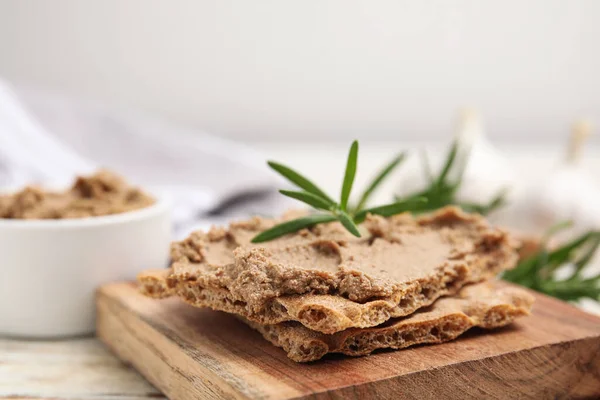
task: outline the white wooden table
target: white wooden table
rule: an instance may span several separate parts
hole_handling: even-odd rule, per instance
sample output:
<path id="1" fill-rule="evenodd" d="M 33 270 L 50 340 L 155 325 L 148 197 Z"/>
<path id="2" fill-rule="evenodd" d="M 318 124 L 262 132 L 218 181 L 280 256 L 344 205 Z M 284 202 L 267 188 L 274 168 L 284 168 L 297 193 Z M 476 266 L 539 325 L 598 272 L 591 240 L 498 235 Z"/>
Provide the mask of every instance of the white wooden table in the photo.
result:
<path id="1" fill-rule="evenodd" d="M 122 363 L 93 337 L 56 341 L 28 341 L 0 338 L 0 399 L 9 398 L 99 399 L 130 399 L 163 398 L 163 396 L 135 371 Z M 258 146 L 268 158 L 286 162 L 304 172 L 326 187 L 338 185 L 343 169 L 348 143 L 315 146 L 307 144 L 264 143 Z M 359 186 L 390 156 L 400 147 L 396 145 L 381 144 L 361 147 L 360 172 L 357 182 Z M 562 151 L 556 149 L 552 152 L 522 150 L 510 152 L 523 166 L 534 165 L 537 170 L 551 167 Z M 600 149 L 588 149 L 587 163 L 595 171 L 600 170 Z M 598 304 L 591 301 L 584 307 L 589 311 L 599 310 Z M 377 194 L 382 198 L 390 196 L 391 187 Z"/>
<path id="2" fill-rule="evenodd" d="M 42 398 L 65 399 L 133 399 L 164 398 L 161 394 L 133 369 L 122 363 L 105 348 L 103 344 L 93 337 L 54 341 L 29 341 L 0 338 L 0 398 Z"/>

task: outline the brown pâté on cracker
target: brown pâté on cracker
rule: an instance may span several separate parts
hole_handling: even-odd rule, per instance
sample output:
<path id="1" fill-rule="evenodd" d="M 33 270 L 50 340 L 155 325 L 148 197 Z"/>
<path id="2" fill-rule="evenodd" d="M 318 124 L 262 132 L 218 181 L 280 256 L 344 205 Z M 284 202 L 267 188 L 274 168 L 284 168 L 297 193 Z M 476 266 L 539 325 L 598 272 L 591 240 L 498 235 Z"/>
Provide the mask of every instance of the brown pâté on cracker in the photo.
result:
<path id="1" fill-rule="evenodd" d="M 178 296 L 188 303 L 200 307 L 208 307 L 238 315 L 249 321 L 264 325 L 274 325 L 289 321 L 296 322 L 316 332 L 331 334 L 351 328 L 367 328 L 377 326 L 393 318 L 403 317 L 430 305 L 442 296 L 455 294 L 465 285 L 490 279 L 500 272 L 514 267 L 517 260 L 517 244 L 506 232 L 491 226 L 480 215 L 464 213 L 457 207 L 446 207 L 430 214 L 416 217 L 407 213 L 389 217 L 369 216 L 361 226 L 362 238 L 353 237 L 337 222 L 318 225 L 265 243 L 254 244 L 250 241 L 256 234 L 286 219 L 255 218 L 230 224 L 227 228 L 214 228 L 207 232 L 195 232 L 186 239 L 172 245 L 172 263 L 169 269 L 142 273 L 139 277 L 142 293 L 152 297 Z"/>

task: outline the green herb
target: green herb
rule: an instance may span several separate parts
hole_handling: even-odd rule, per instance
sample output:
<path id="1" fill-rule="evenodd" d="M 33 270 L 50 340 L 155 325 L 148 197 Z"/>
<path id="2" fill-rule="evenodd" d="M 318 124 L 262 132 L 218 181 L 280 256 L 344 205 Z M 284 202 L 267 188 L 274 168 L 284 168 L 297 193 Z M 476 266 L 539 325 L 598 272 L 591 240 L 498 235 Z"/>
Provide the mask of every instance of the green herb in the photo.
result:
<path id="1" fill-rule="evenodd" d="M 503 207 L 506 203 L 506 197 L 508 190 L 506 189 L 501 189 L 489 202 L 484 204 L 480 204 L 465 202 L 457 202 L 458 205 L 465 211 L 472 213 L 478 213 L 482 215 L 486 215 L 499 208 Z"/>
<path id="2" fill-rule="evenodd" d="M 330 204 L 334 204 L 334 201 L 329 197 L 320 189 L 315 185 L 307 179 L 290 168 L 272 161 L 268 161 L 268 165 L 273 169 L 289 180 L 291 182 L 305 191 L 321 198 Z"/>
<path id="3" fill-rule="evenodd" d="M 548 242 L 553 235 L 571 225 L 567 223 L 561 223 L 548 231 L 542 240 L 539 251 L 523 260 L 514 269 L 504 273 L 503 279 L 525 286 L 537 291 L 568 301 L 576 301 L 585 297 L 600 301 L 600 273 L 590 277 L 583 277 L 583 271 L 593 257 L 600 246 L 600 231 L 590 231 L 553 250 L 548 249 Z M 555 270 L 570 264 L 572 268 L 568 277 L 560 280 L 556 278 Z"/>
<path id="4" fill-rule="evenodd" d="M 403 196 L 396 196 L 396 200 L 401 201 L 406 201 L 416 198 L 425 198 L 428 202 L 422 203 L 417 212 L 425 212 L 435 210 L 445 206 L 454 204 L 459 206 L 464 210 L 468 212 L 475 212 L 486 215 L 505 204 L 506 200 L 506 189 L 501 190 L 489 203 L 483 204 L 464 202 L 459 201 L 456 197 L 462 181 L 469 154 L 468 150 L 459 152 L 459 142 L 455 140 L 452 144 L 442 168 L 436 178 L 433 174 L 425 153 L 422 154 L 423 168 L 428 185 L 425 189 L 416 193 Z"/>
<path id="5" fill-rule="evenodd" d="M 347 161 L 346 169 L 341 192 L 341 202 L 340 207 L 342 211 L 346 212 L 349 198 L 353 184 L 356 173 L 358 152 L 358 142 L 354 141 L 351 146 Z"/>
<path id="6" fill-rule="evenodd" d="M 404 212 L 417 210 L 427 201 L 422 197 L 420 198 L 414 198 L 403 201 L 375 207 L 370 208 L 359 211 L 356 213 L 354 218 L 357 223 L 363 222 L 368 213 L 379 215 L 386 217 L 402 213 Z"/>
<path id="7" fill-rule="evenodd" d="M 255 236 L 252 241 L 256 243 L 267 241 L 271 240 L 289 233 L 295 232 L 301 229 L 309 227 L 320 223 L 331 222 L 337 220 L 335 216 L 323 214 L 317 214 L 288 221 L 278 225 Z"/>
<path id="8" fill-rule="evenodd" d="M 392 159 L 375 177 L 367 188 L 363 193 L 355 209 L 359 211 L 363 209 L 367 203 L 370 197 L 375 190 L 388 175 L 399 165 L 403 162 L 406 156 L 406 153 L 401 153 Z"/>
<path id="9" fill-rule="evenodd" d="M 363 222 L 369 213 L 385 216 L 389 216 L 419 209 L 427 200 L 417 196 L 404 200 L 381 206 L 369 208 L 364 208 L 373 192 L 390 173 L 395 168 L 404 160 L 404 153 L 397 156 L 378 173 L 362 195 L 356 207 L 348 207 L 350 197 L 356 173 L 358 160 L 358 142 L 354 141 L 350 147 L 339 203 L 332 200 L 327 194 L 308 179 L 299 173 L 288 167 L 275 162 L 269 161 L 269 166 L 296 186 L 304 190 L 300 191 L 280 190 L 281 194 L 300 201 L 321 212 L 282 223 L 275 226 L 259 234 L 252 239 L 253 243 L 265 242 L 293 232 L 319 224 L 338 221 L 352 234 L 357 237 L 362 236 L 357 225 Z"/>

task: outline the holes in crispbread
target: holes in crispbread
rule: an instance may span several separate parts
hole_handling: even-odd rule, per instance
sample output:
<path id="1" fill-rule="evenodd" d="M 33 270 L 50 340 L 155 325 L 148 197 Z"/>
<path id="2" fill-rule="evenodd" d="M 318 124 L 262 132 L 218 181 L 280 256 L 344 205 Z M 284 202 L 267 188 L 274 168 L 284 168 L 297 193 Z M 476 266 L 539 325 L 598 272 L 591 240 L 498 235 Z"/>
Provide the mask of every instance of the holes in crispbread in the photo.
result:
<path id="1" fill-rule="evenodd" d="M 432 298 L 434 292 L 432 288 L 428 286 L 424 286 L 423 288 L 422 286 L 421 292 L 422 294 L 425 299 L 431 299 L 431 296 Z"/>
<path id="2" fill-rule="evenodd" d="M 311 308 L 304 310 L 300 313 L 299 318 L 304 321 L 306 321 L 312 324 L 317 324 L 321 322 L 327 318 L 327 314 L 323 311 L 319 309 Z"/>
<path id="3" fill-rule="evenodd" d="M 405 308 L 409 306 L 412 306 L 412 304 L 414 300 L 412 297 L 406 297 L 402 298 L 399 304 L 400 308 Z"/>

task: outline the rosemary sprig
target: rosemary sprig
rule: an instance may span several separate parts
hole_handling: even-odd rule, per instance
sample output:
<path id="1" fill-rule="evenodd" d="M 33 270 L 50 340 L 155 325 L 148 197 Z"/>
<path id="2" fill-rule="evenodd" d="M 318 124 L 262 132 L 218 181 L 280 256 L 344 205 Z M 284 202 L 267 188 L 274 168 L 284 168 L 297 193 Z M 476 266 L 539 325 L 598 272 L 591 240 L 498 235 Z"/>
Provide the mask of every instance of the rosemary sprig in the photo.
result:
<path id="1" fill-rule="evenodd" d="M 370 213 L 376 215 L 380 215 L 386 217 L 398 214 L 409 211 L 414 211 L 419 209 L 426 201 L 423 197 L 419 198 L 412 198 L 407 200 L 370 208 L 361 210 L 355 213 L 354 218 L 355 222 L 358 223 L 363 222 L 369 212 Z"/>
<path id="2" fill-rule="evenodd" d="M 358 142 L 354 141 L 351 146 L 347 161 L 346 169 L 341 192 L 341 200 L 340 207 L 342 211 L 346 212 L 349 198 L 353 184 L 356 173 L 358 153 Z"/>
<path id="3" fill-rule="evenodd" d="M 421 191 L 407 195 L 394 197 L 398 201 L 405 201 L 415 198 L 421 197 L 427 199 L 427 202 L 421 204 L 417 212 L 425 212 L 434 210 L 449 205 L 454 204 L 459 206 L 464 210 L 468 212 L 475 212 L 485 215 L 502 206 L 506 203 L 506 198 L 507 190 L 503 189 L 489 202 L 485 204 L 472 203 L 459 201 L 456 197 L 457 193 L 461 186 L 463 177 L 469 154 L 467 150 L 459 152 L 459 141 L 455 140 L 452 144 L 448 153 L 445 161 L 437 177 L 432 174 L 430 166 L 425 153 L 422 155 L 423 167 L 426 179 L 429 181 L 429 185 Z"/>
<path id="4" fill-rule="evenodd" d="M 369 213 L 385 216 L 389 216 L 409 211 L 414 211 L 420 208 L 426 200 L 418 196 L 414 196 L 409 199 L 371 208 L 364 208 L 372 194 L 386 177 L 404 160 L 404 154 L 398 155 L 378 173 L 371 183 L 363 193 L 356 207 L 348 207 L 357 168 L 358 156 L 358 142 L 354 140 L 349 151 L 339 203 L 337 203 L 322 190 L 308 179 L 299 173 L 288 167 L 269 160 L 268 165 L 277 172 L 303 191 L 280 190 L 281 194 L 300 201 L 319 211 L 318 213 L 281 223 L 259 234 L 252 239 L 253 243 L 265 242 L 293 232 L 319 224 L 338 221 L 351 233 L 357 237 L 362 236 L 357 225 L 363 222 Z"/>
<path id="5" fill-rule="evenodd" d="M 325 214 L 315 214 L 282 223 L 273 228 L 263 232 L 253 238 L 252 242 L 256 243 L 268 241 L 289 233 L 292 233 L 305 228 L 321 223 L 332 222 L 338 219 L 334 216 Z"/>
<path id="6" fill-rule="evenodd" d="M 539 251 L 523 260 L 514 269 L 504 273 L 503 279 L 525 286 L 537 291 L 568 301 L 576 301 L 585 297 L 600 301 L 600 273 L 591 277 L 583 278 L 582 272 L 596 253 L 600 245 L 600 231 L 590 231 L 553 250 L 549 250 L 548 245 L 549 239 L 558 232 L 571 225 L 566 223 L 562 223 L 549 230 L 542 240 Z M 568 277 L 560 280 L 556 278 L 555 273 L 557 269 L 570 264 L 572 268 Z"/>
<path id="7" fill-rule="evenodd" d="M 358 211 L 362 210 L 365 206 L 373 193 L 379 186 L 386 177 L 397 167 L 404 161 L 406 157 L 406 153 L 404 152 L 396 156 L 383 168 L 379 172 L 375 177 L 367 188 L 363 193 L 359 201 L 354 209 Z"/>

